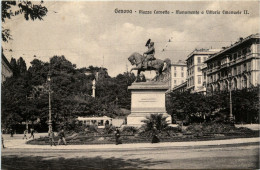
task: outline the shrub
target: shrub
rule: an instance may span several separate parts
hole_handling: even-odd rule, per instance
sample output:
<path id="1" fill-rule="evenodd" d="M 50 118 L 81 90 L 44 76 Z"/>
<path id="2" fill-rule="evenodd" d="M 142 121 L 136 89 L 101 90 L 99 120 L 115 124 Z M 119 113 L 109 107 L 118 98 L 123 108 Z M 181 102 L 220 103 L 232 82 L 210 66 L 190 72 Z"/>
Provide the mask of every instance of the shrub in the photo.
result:
<path id="1" fill-rule="evenodd" d="M 122 131 L 122 133 L 129 135 L 133 135 L 137 133 L 138 132 L 138 128 L 131 126 L 125 126 Z"/>
<path id="2" fill-rule="evenodd" d="M 103 134 L 111 134 L 115 132 L 116 128 L 115 126 L 109 125 L 107 127 L 106 125 L 104 129 L 103 130 Z"/>
<path id="3" fill-rule="evenodd" d="M 232 124 L 214 123 L 203 123 L 201 124 L 193 124 L 187 127 L 187 131 L 195 134 L 200 133 L 234 133 L 232 132 L 239 133 L 248 133 L 252 132 L 252 130 L 245 128 L 237 128 L 233 125 Z"/>
<path id="4" fill-rule="evenodd" d="M 93 133 L 98 132 L 98 129 L 97 125 L 87 125 L 86 127 L 89 132 L 95 132 Z"/>

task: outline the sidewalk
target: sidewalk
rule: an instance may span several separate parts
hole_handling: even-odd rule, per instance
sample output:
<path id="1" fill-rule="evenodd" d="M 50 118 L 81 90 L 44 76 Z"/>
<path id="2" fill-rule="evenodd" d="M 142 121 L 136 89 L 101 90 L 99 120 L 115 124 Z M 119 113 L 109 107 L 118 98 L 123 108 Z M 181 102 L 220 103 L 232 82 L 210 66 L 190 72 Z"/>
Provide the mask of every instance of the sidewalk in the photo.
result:
<path id="1" fill-rule="evenodd" d="M 210 146 L 219 145 L 236 144 L 249 143 L 253 143 L 260 142 L 260 138 L 259 137 L 253 138 L 242 138 L 232 139 L 222 140 L 204 141 L 200 141 L 178 142 L 170 142 L 151 144 L 153 143 L 144 143 L 126 144 L 116 145 L 112 144 L 98 145 L 70 145 L 64 146 L 66 145 L 52 146 L 52 147 L 48 145 L 34 145 L 26 144 L 26 140 L 24 140 L 17 135 L 16 137 L 12 139 L 10 138 L 4 141 L 6 147 L 10 149 L 33 149 L 64 150 L 91 150 L 118 149 L 133 149 L 131 150 L 140 149 L 157 148 L 178 147 L 182 147 L 203 146 Z M 37 137 L 42 136 L 42 134 L 38 134 Z"/>

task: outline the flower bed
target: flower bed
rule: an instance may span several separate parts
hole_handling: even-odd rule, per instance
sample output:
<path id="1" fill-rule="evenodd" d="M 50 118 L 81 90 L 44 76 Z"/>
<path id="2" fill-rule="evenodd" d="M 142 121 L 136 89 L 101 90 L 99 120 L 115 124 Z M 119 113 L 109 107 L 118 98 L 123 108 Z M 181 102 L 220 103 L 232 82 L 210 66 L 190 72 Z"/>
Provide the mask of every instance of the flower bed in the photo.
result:
<path id="1" fill-rule="evenodd" d="M 157 134 L 161 142 L 174 142 L 195 141 L 199 141 L 229 139 L 235 138 L 252 137 L 259 137 L 259 131 L 253 131 L 249 129 L 245 128 L 237 128 L 227 125 L 222 125 L 221 128 L 214 129 L 215 125 L 208 125 L 208 126 L 199 124 L 195 124 L 188 127 L 182 132 L 176 129 L 170 128 L 166 131 L 163 131 Z M 115 144 L 115 138 L 114 133 L 107 134 L 105 133 L 97 133 L 99 132 L 91 133 L 83 133 L 75 133 L 67 134 L 68 137 L 66 139 L 68 145 L 80 145 L 89 144 L 87 145 L 96 144 Z M 152 139 L 152 135 L 149 131 L 149 133 L 131 128 L 126 129 L 128 130 L 122 130 L 121 136 L 120 138 L 123 143 L 150 143 Z M 49 137 L 40 137 L 42 138 L 35 139 L 27 142 L 28 144 L 41 145 L 49 145 Z M 58 137 L 55 137 L 56 144 L 58 140 Z"/>

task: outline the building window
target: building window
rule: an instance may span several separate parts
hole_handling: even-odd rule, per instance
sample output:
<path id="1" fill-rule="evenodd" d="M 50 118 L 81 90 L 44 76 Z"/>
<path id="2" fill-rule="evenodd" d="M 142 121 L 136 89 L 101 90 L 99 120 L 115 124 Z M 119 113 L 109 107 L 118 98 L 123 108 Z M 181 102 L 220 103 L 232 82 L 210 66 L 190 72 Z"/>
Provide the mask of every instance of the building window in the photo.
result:
<path id="1" fill-rule="evenodd" d="M 242 54 L 243 56 L 247 54 L 247 48 L 245 48 L 242 50 Z"/>
<path id="2" fill-rule="evenodd" d="M 238 66 L 237 67 L 238 74 L 242 73 L 241 72 L 241 66 L 240 65 Z"/>
<path id="3" fill-rule="evenodd" d="M 176 67 L 174 67 L 174 70 L 176 70 Z"/>
<path id="4" fill-rule="evenodd" d="M 181 76 L 182 77 L 184 77 L 184 73 L 182 71 Z"/>
<path id="5" fill-rule="evenodd" d="M 248 71 L 252 70 L 251 69 L 251 62 L 248 62 Z"/>
<path id="6" fill-rule="evenodd" d="M 237 71 L 236 67 L 234 67 L 233 72 L 234 77 L 236 74 L 237 76 Z"/>
<path id="7" fill-rule="evenodd" d="M 196 58 L 198 59 L 198 63 L 201 63 L 201 57 Z"/>
<path id="8" fill-rule="evenodd" d="M 198 76 L 198 84 L 201 84 L 201 76 Z"/>
<path id="9" fill-rule="evenodd" d="M 203 61 L 206 61 L 207 58 L 205 57 L 204 56 Z"/>
<path id="10" fill-rule="evenodd" d="M 233 59 L 236 60 L 237 56 L 237 53 L 234 53 L 233 55 Z"/>
<path id="11" fill-rule="evenodd" d="M 202 71 L 201 70 L 201 67 L 198 67 L 198 72 Z"/>
<path id="12" fill-rule="evenodd" d="M 239 52 L 238 50 L 238 58 L 240 58 L 242 53 L 241 49 Z"/>
<path id="13" fill-rule="evenodd" d="M 184 69 L 183 65 L 181 68 L 182 72 Z"/>
<path id="14" fill-rule="evenodd" d="M 182 80 L 182 83 L 184 83 L 184 80 Z"/>
<path id="15" fill-rule="evenodd" d="M 174 73 L 174 77 L 178 76 L 176 75 L 178 74 Z"/>
<path id="16" fill-rule="evenodd" d="M 243 71 L 247 71 L 247 64 L 245 62 Z"/>
<path id="17" fill-rule="evenodd" d="M 251 47 L 248 47 L 247 49 L 247 53 L 251 53 Z"/>
<path id="18" fill-rule="evenodd" d="M 204 79 L 206 79 L 206 72 L 204 72 Z"/>
<path id="19" fill-rule="evenodd" d="M 174 80 L 174 84 L 176 84 L 176 82 L 178 81 Z"/>

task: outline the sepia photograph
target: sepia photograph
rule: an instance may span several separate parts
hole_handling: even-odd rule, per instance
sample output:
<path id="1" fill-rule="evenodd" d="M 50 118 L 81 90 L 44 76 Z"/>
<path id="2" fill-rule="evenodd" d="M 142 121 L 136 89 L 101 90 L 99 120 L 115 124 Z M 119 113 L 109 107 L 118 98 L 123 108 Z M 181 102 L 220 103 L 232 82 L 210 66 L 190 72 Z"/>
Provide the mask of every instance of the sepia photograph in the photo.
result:
<path id="1" fill-rule="evenodd" d="M 236 1 L 229 0 L 217 1 L 179 1 L 175 0 L 163 1 L 81 0 L 1 0 L 1 130 L 1 170 L 16 170 L 115 169 L 259 169 L 260 133 L 259 107 L 260 83 L 260 0 Z"/>

